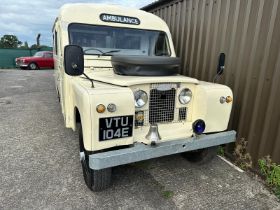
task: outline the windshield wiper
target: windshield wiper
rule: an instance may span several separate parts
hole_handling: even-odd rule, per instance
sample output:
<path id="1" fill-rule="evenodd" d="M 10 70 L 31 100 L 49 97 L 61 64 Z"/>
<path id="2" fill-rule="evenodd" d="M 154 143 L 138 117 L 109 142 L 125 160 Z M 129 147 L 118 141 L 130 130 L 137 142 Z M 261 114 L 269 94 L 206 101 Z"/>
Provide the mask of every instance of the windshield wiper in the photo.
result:
<path id="1" fill-rule="evenodd" d="M 120 52 L 120 50 L 112 50 L 110 51 L 104 52 L 100 55 L 102 56 L 107 55 L 112 55 L 110 53 Z"/>
<path id="2" fill-rule="evenodd" d="M 83 51 L 84 53 L 91 50 L 95 50 L 101 53 L 97 55 L 100 57 L 100 56 L 111 55 L 110 53 L 120 52 L 120 50 L 113 50 L 105 52 L 104 52 L 101 50 L 97 48 L 90 48 L 86 49 Z"/>
<path id="3" fill-rule="evenodd" d="M 104 52 L 97 48 L 90 48 L 83 50 L 84 53 L 91 50 L 95 50 L 101 53 L 101 54 L 104 53 Z"/>

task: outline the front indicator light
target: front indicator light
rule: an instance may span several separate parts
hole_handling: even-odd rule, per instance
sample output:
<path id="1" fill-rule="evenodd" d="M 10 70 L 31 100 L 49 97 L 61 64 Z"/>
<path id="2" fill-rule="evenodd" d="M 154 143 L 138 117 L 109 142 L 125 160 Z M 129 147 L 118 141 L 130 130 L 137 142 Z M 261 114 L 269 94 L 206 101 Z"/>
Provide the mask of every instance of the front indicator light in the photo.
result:
<path id="1" fill-rule="evenodd" d="M 192 91 L 190 89 L 186 88 L 182 90 L 179 95 L 179 99 L 180 103 L 184 105 L 189 103 L 191 101 L 192 97 Z"/>
<path id="2" fill-rule="evenodd" d="M 234 100 L 233 99 L 231 96 L 227 96 L 226 98 L 226 102 L 229 103 L 230 103 Z"/>
<path id="3" fill-rule="evenodd" d="M 195 134 L 199 135 L 203 133 L 205 131 L 206 125 L 204 121 L 200 119 L 196 120 L 193 124 L 193 130 Z"/>
<path id="4" fill-rule="evenodd" d="M 104 113 L 106 109 L 104 105 L 103 104 L 99 104 L 98 106 L 97 104 L 96 111 L 99 113 Z"/>

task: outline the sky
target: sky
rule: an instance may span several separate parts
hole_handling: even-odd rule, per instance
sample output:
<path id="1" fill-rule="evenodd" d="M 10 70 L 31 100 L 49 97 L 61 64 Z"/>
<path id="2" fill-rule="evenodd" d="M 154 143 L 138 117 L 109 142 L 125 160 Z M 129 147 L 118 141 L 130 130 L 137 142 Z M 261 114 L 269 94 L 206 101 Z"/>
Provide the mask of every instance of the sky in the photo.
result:
<path id="1" fill-rule="evenodd" d="M 36 43 L 36 37 L 39 32 L 41 35 L 41 45 L 45 45 L 52 46 L 52 35 L 51 31 L 55 19 L 58 14 L 59 9 L 63 4 L 68 3 L 92 3 L 117 4 L 130 7 L 139 8 L 144 6 L 153 2 L 155 0 L 86 0 L 77 0 L 79 1 L 71 0 L 1 0 L 0 9 L 0 37 L 6 34 L 16 35 L 20 41 L 24 42 L 27 41 L 30 46 Z"/>

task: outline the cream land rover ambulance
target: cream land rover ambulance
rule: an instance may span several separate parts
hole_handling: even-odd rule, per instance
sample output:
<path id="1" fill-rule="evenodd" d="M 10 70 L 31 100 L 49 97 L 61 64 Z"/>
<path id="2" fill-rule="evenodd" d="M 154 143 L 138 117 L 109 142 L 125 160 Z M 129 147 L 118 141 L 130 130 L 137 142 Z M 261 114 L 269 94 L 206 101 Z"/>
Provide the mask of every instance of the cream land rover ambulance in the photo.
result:
<path id="1" fill-rule="evenodd" d="M 67 4 L 62 7 L 53 27 L 55 68 L 55 77 L 56 87 L 66 127 L 71 128 L 79 133 L 80 157 L 85 181 L 88 187 L 94 191 L 102 190 L 109 186 L 111 182 L 112 167 L 158 157 L 181 153 L 187 159 L 193 162 L 204 163 L 212 159 L 216 153 L 217 146 L 235 141 L 236 131 L 226 131 L 228 124 L 232 106 L 232 92 L 229 87 L 218 84 L 199 81 L 197 79 L 179 75 L 180 59 L 176 57 L 169 28 L 163 20 L 152 14 L 140 10 L 118 6 L 95 4 Z M 218 67 L 218 74 L 222 73 L 224 65 L 224 55 L 221 55 Z"/>

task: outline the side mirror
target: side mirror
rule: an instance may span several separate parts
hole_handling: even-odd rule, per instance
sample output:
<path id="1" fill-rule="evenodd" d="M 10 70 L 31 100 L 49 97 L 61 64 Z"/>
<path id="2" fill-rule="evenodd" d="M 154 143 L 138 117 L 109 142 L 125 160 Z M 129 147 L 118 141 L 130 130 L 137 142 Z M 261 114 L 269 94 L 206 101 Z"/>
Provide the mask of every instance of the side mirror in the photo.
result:
<path id="1" fill-rule="evenodd" d="M 217 68 L 217 75 L 221 75 L 223 72 L 225 68 L 225 53 L 221 53 L 219 57 L 219 60 Z"/>
<path id="2" fill-rule="evenodd" d="M 65 73 L 71 76 L 78 76 L 83 74 L 84 72 L 84 55 L 83 50 L 80 46 L 76 45 L 66 45 L 64 49 L 64 63 Z"/>

